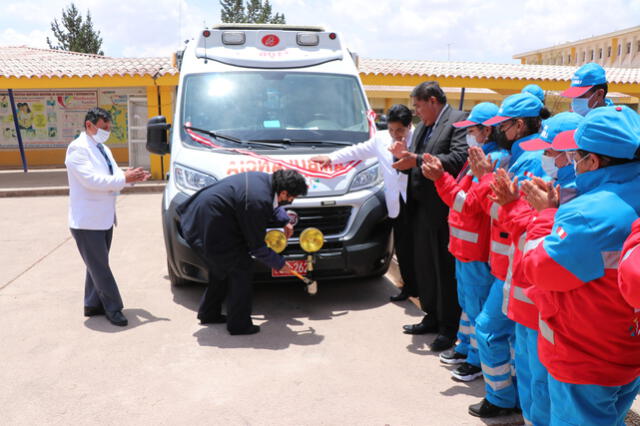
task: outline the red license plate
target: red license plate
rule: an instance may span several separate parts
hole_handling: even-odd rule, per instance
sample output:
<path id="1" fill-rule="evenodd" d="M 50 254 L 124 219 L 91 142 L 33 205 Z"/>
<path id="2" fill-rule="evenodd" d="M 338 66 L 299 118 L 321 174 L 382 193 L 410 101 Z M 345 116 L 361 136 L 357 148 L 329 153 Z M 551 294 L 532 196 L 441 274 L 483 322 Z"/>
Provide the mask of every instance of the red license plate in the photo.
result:
<path id="1" fill-rule="evenodd" d="M 291 268 L 297 272 L 302 275 L 307 275 L 307 260 L 291 260 L 286 262 Z M 282 273 L 278 270 L 272 269 L 272 277 L 284 277 L 295 276 L 292 274 L 288 274 Z"/>

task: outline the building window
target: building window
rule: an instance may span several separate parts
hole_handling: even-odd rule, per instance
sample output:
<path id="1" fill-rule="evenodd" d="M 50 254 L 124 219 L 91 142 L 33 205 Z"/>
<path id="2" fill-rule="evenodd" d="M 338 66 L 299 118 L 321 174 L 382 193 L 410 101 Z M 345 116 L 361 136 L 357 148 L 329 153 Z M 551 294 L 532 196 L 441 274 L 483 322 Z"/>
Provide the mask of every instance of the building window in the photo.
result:
<path id="1" fill-rule="evenodd" d="M 607 49 L 607 57 L 611 57 L 611 47 L 610 45 Z"/>
<path id="2" fill-rule="evenodd" d="M 586 51 L 583 51 L 582 60 L 583 64 L 586 60 Z"/>
<path id="3" fill-rule="evenodd" d="M 627 42 L 627 46 L 626 53 L 629 54 L 631 53 L 631 42 Z"/>
<path id="4" fill-rule="evenodd" d="M 602 59 L 603 51 L 603 49 L 601 48 L 599 48 L 599 59 Z"/>
<path id="5" fill-rule="evenodd" d="M 594 56 L 595 54 L 593 48 L 590 53 L 590 60 L 592 61 L 594 60 Z"/>
<path id="6" fill-rule="evenodd" d="M 619 56 L 621 56 L 622 52 L 622 45 L 620 44 L 618 45 L 617 54 Z"/>
<path id="7" fill-rule="evenodd" d="M 638 41 L 637 44 L 637 48 L 636 53 L 639 52 L 640 52 L 640 41 Z"/>

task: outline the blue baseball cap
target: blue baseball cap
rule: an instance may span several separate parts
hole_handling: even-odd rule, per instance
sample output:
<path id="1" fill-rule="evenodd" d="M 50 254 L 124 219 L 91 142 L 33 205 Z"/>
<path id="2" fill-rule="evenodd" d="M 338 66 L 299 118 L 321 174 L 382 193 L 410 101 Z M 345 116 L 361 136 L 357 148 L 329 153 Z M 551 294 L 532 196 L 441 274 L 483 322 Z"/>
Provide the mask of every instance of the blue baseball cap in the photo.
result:
<path id="1" fill-rule="evenodd" d="M 529 84 L 522 89 L 521 93 L 529 93 L 537 97 L 542 102 L 544 102 L 545 95 L 543 89 L 539 86 L 536 84 Z"/>
<path id="2" fill-rule="evenodd" d="M 544 121 L 543 126 L 538 138 L 532 139 L 519 144 L 521 148 L 526 151 L 534 151 L 552 148 L 552 144 L 555 137 L 559 134 L 566 131 L 575 130 L 582 121 L 584 117 L 574 112 L 562 112 Z"/>
<path id="3" fill-rule="evenodd" d="M 597 85 L 607 83 L 606 73 L 603 67 L 596 63 L 590 62 L 580 67 L 573 75 L 570 88 L 562 92 L 560 96 L 574 98 L 582 96 L 584 94 L 594 86 Z"/>
<path id="4" fill-rule="evenodd" d="M 498 106 L 493 103 L 489 102 L 482 102 L 473 107 L 470 114 L 466 120 L 453 123 L 453 126 L 457 128 L 465 128 L 477 125 L 480 125 L 486 121 L 494 117 L 497 113 L 499 109 Z"/>
<path id="5" fill-rule="evenodd" d="M 563 132 L 558 135 L 553 141 L 552 148 L 558 151 L 582 150 L 615 158 L 634 159 L 640 146 L 640 117 L 637 112 L 625 106 L 612 106 L 610 107 L 599 107 L 588 113 L 576 130 Z"/>
<path id="6" fill-rule="evenodd" d="M 500 107 L 495 117 L 483 122 L 483 125 L 488 126 L 494 126 L 502 122 L 513 118 L 526 117 L 536 117 L 540 115 L 540 112 L 544 105 L 542 103 L 538 98 L 529 93 L 518 93 L 505 98 Z"/>

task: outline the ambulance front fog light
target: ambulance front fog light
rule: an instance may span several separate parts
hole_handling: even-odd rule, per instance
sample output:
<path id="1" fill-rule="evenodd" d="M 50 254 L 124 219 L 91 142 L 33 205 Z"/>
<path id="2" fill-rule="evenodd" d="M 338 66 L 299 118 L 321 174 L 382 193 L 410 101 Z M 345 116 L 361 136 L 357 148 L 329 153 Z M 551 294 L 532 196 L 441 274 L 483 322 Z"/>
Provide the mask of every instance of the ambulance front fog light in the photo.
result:
<path id="1" fill-rule="evenodd" d="M 222 40 L 223 44 L 228 45 L 241 45 L 245 44 L 246 37 L 244 32 L 236 32 L 226 31 L 222 33 Z"/>
<path id="2" fill-rule="evenodd" d="M 195 171 L 180 165 L 175 164 L 174 168 L 173 177 L 175 180 L 176 186 L 183 192 L 188 193 L 192 193 L 197 191 L 216 182 L 217 179 L 209 175 Z"/>
<path id="3" fill-rule="evenodd" d="M 313 253 L 319 251 L 322 247 L 324 243 L 324 238 L 323 234 L 320 230 L 316 228 L 311 227 L 304 230 L 300 235 L 299 239 L 300 245 L 303 250 L 308 253 Z"/>
<path id="4" fill-rule="evenodd" d="M 284 251 L 287 246 L 287 239 L 284 233 L 280 230 L 271 230 L 266 233 L 265 240 L 266 245 L 276 253 L 280 253 Z"/>
<path id="5" fill-rule="evenodd" d="M 319 43 L 319 38 L 318 34 L 310 33 L 298 33 L 296 37 L 297 43 L 298 45 L 303 46 L 317 46 Z"/>

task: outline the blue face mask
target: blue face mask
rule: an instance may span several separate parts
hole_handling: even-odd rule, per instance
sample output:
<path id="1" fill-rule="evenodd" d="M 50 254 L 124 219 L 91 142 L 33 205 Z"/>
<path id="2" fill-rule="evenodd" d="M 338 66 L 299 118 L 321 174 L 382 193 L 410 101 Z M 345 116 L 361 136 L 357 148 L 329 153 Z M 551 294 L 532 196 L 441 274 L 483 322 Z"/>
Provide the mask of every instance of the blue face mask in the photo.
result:
<path id="1" fill-rule="evenodd" d="M 589 104 L 591 97 L 587 98 L 573 98 L 571 104 L 572 110 L 576 113 L 582 116 L 586 116 L 593 108 L 589 107 Z"/>

